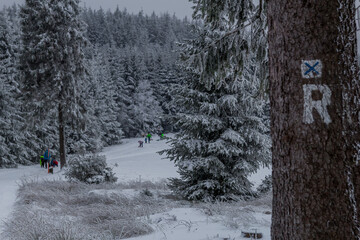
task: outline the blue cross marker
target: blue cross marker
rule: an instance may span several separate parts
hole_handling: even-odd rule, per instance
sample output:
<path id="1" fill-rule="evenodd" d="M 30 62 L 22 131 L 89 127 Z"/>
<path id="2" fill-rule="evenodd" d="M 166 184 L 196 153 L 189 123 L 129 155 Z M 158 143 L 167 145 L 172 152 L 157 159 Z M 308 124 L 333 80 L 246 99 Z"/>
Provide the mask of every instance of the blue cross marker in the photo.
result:
<path id="1" fill-rule="evenodd" d="M 310 68 L 305 72 L 304 76 L 305 75 L 306 75 L 310 73 L 312 71 L 317 75 L 320 73 L 314 68 L 320 63 L 318 62 L 317 62 L 312 66 L 307 63 L 304 64 L 308 67 Z"/>

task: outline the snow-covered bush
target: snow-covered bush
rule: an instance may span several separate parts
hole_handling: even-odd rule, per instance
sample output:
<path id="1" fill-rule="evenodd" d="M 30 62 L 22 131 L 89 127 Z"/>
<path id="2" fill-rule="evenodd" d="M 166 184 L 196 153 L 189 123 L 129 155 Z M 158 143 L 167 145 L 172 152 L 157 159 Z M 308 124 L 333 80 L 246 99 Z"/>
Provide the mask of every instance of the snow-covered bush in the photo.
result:
<path id="1" fill-rule="evenodd" d="M 269 192 L 272 188 L 272 176 L 270 175 L 268 175 L 264 178 L 266 179 L 263 179 L 261 184 L 257 187 L 257 191 L 259 195 L 262 195 Z"/>
<path id="2" fill-rule="evenodd" d="M 111 182 L 116 182 L 117 180 L 114 173 L 113 173 L 111 168 L 107 166 L 106 160 L 105 156 L 97 155 L 86 155 L 82 156 L 76 156 L 69 160 L 67 168 L 65 174 L 66 178 L 70 180 L 78 180 L 82 182 L 90 183 L 90 184 L 94 183 Z"/>

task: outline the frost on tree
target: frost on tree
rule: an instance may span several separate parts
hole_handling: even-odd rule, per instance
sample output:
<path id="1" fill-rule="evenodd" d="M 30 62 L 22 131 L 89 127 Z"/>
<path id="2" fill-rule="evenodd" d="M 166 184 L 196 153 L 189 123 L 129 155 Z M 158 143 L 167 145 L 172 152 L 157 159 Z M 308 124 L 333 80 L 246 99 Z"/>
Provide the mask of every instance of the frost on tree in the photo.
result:
<path id="1" fill-rule="evenodd" d="M 200 19 L 204 20 L 204 25 L 195 27 L 197 37 L 192 41 L 182 45 L 183 50 L 181 54 L 183 65 L 188 74 L 187 79 L 176 91 L 175 101 L 182 109 L 176 117 L 176 127 L 181 131 L 172 142 L 172 148 L 165 151 L 170 159 L 174 161 L 179 170 L 180 178 L 171 180 L 171 188 L 189 200 L 218 200 L 223 201 L 241 199 L 248 199 L 254 196 L 248 176 L 256 171 L 260 166 L 268 164 L 270 156 L 269 150 L 270 144 L 264 113 L 265 102 L 260 93 L 262 81 L 265 57 L 262 53 L 262 35 L 244 26 L 250 23 L 257 27 L 262 25 L 261 17 L 263 16 L 262 7 L 255 7 L 251 1 L 195 1 L 195 15 Z"/>
<path id="2" fill-rule="evenodd" d="M 58 121 L 60 163 L 62 168 L 66 164 L 65 151 L 65 127 L 68 122 L 80 128 L 86 111 L 80 95 L 82 83 L 85 74 L 84 57 L 83 49 L 85 45 L 86 41 L 84 37 L 84 26 L 79 18 L 80 10 L 78 0 L 68 0 L 64 1 L 58 0 L 51 1 L 39 0 L 27 0 L 21 10 L 22 35 L 23 47 L 21 54 L 21 67 L 22 73 L 24 98 L 28 105 L 32 119 L 37 118 L 49 120 L 52 117 L 56 117 Z"/>
<path id="3" fill-rule="evenodd" d="M 28 164 L 32 161 L 33 151 L 38 146 L 38 142 L 34 141 L 32 145 L 28 144 L 27 139 L 32 138 L 34 134 L 31 132 L 24 133 L 23 128 L 26 124 L 20 111 L 22 104 L 18 97 L 19 92 L 18 71 L 18 57 L 19 43 L 18 20 L 14 15 L 15 7 L 7 10 L 3 9 L 0 13 L 0 144 L 0 167 L 12 167 L 17 165 L 15 164 Z"/>
<path id="4" fill-rule="evenodd" d="M 12 120 L 14 112 L 12 112 L 14 109 L 12 98 L 10 91 L 13 79 L 14 63 L 14 59 L 12 47 L 10 43 L 10 39 L 8 26 L 8 22 L 6 18 L 6 14 L 4 12 L 0 12 L 0 144 L 1 142 L 0 151 L 0 167 L 7 167 L 16 165 L 16 157 L 13 152 L 11 146 L 15 142 L 12 142 L 12 135 L 17 133 L 11 129 L 12 124 Z"/>

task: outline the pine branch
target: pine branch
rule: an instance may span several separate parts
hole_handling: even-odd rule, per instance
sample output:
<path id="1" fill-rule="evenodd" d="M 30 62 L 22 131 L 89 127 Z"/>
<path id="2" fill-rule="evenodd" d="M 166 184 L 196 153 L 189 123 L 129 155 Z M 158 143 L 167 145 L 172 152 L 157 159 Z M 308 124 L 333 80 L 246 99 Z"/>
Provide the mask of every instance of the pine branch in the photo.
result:
<path id="1" fill-rule="evenodd" d="M 235 29 L 230 32 L 227 33 L 223 36 L 216 40 L 214 44 L 208 45 L 203 49 L 206 50 L 212 46 L 210 45 L 216 45 L 220 43 L 221 41 L 230 36 L 238 32 L 239 32 L 244 29 L 253 24 L 256 20 L 261 19 L 262 7 L 262 1 L 264 0 L 260 0 L 260 6 L 259 10 L 257 14 L 250 18 L 251 19 L 250 22 Z"/>

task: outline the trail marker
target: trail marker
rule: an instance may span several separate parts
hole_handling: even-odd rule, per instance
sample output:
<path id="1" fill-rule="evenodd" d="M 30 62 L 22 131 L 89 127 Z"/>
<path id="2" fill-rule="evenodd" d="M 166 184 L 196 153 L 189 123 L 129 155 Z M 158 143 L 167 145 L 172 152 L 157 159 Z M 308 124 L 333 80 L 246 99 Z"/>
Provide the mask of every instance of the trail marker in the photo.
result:
<path id="1" fill-rule="evenodd" d="M 327 108 L 327 106 L 331 104 L 331 97 L 332 93 L 329 87 L 326 85 L 304 84 L 306 85 L 303 85 L 304 97 L 304 105 L 303 122 L 306 124 L 310 124 L 314 122 L 313 113 L 313 109 L 315 109 L 319 114 L 322 120 L 323 121 L 327 124 L 331 123 L 332 122 L 329 114 Z M 313 97 L 313 92 L 317 92 L 321 95 L 321 99 L 319 100 L 314 100 Z"/>
<path id="2" fill-rule="evenodd" d="M 319 60 L 302 60 L 301 69 L 302 77 L 305 78 L 309 79 L 310 78 L 320 78 L 322 75 L 322 62 Z"/>

